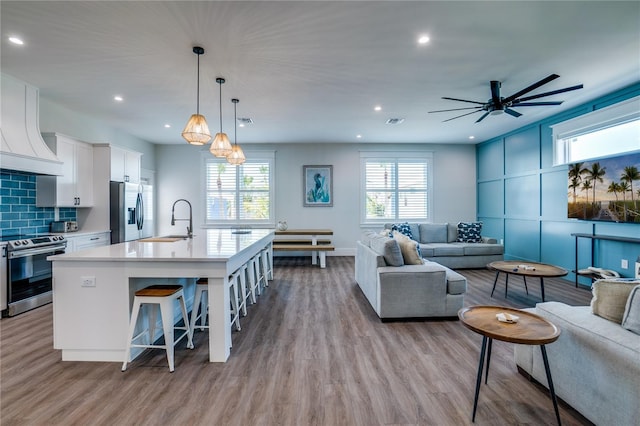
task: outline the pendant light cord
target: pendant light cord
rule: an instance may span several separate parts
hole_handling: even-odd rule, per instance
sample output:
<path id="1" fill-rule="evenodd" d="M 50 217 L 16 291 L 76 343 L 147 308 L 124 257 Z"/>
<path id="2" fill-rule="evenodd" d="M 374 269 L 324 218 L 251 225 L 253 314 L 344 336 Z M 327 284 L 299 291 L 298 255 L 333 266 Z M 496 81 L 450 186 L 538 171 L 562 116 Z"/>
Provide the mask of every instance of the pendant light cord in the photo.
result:
<path id="1" fill-rule="evenodd" d="M 220 133 L 222 133 L 222 106 L 221 93 L 222 79 L 218 80 L 219 86 L 219 96 L 220 120 Z"/>
<path id="2" fill-rule="evenodd" d="M 237 98 L 234 103 L 234 145 L 237 145 Z"/>
<path id="3" fill-rule="evenodd" d="M 200 64 L 200 53 L 198 53 L 197 56 L 197 114 L 199 115 L 199 74 Z"/>

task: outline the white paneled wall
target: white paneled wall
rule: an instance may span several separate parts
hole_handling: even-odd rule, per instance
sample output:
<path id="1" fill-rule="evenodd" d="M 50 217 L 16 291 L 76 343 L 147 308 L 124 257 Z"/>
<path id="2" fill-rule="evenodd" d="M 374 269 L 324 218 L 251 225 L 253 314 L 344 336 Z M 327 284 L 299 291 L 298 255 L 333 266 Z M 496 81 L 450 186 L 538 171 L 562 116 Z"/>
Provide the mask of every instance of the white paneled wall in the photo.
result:
<path id="1" fill-rule="evenodd" d="M 243 149 L 249 154 L 251 150 L 266 150 L 275 151 L 275 220 L 287 220 L 289 228 L 331 228 L 335 232 L 332 241 L 336 248 L 334 255 L 354 255 L 356 242 L 361 233 L 359 218 L 360 150 L 374 151 L 414 151 L 422 149 L 433 152 L 434 162 L 433 222 L 455 222 L 463 220 L 474 220 L 476 216 L 476 166 L 475 145 L 387 144 L 365 145 L 361 144 L 262 144 L 257 145 L 243 145 Z M 170 224 L 172 203 L 177 199 L 186 198 L 193 204 L 194 234 L 201 228 L 204 213 L 200 148 L 184 145 L 158 145 L 156 149 L 157 229 L 159 235 L 163 235 L 182 232 L 186 222 L 178 222 L 174 228 Z M 303 207 L 302 165 L 333 165 L 334 193 L 333 207 Z M 176 206 L 176 217 L 187 217 L 187 211 L 183 202 Z"/>

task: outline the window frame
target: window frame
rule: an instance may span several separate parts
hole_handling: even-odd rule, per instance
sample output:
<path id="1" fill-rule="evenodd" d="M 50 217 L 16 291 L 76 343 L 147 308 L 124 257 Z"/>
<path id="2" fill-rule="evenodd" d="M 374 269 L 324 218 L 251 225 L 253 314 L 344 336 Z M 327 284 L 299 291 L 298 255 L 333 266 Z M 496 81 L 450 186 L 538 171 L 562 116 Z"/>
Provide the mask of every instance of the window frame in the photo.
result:
<path id="1" fill-rule="evenodd" d="M 268 218 L 264 220 L 241 220 L 238 213 L 237 219 L 229 220 L 207 220 L 208 193 L 207 188 L 207 163 L 216 164 L 226 162 L 226 159 L 215 157 L 208 150 L 201 153 L 201 191 L 203 203 L 202 210 L 203 224 L 203 228 L 223 228 L 250 227 L 273 228 L 275 225 L 275 188 L 274 180 L 275 176 L 275 151 L 244 151 L 247 159 L 245 163 L 265 162 L 269 164 L 269 187 L 268 191 L 269 205 L 269 209 Z M 235 196 L 237 200 L 239 190 L 240 180 L 236 179 Z M 243 166 L 235 166 L 227 163 L 227 166 L 237 168 Z M 238 209 L 239 203 L 235 203 Z"/>
<path id="2" fill-rule="evenodd" d="M 407 151 L 403 152 L 391 151 L 362 151 L 360 154 L 360 190 L 359 194 L 360 204 L 359 208 L 361 226 L 379 226 L 380 224 L 401 221 L 408 221 L 431 222 L 433 215 L 433 189 L 434 185 L 433 176 L 433 151 Z M 394 162 L 397 170 L 397 164 L 401 162 L 412 163 L 420 162 L 426 164 L 427 169 L 426 196 L 426 202 L 427 206 L 426 213 L 427 217 L 405 218 L 401 219 L 397 219 L 398 209 L 394 212 L 394 218 L 371 219 L 367 219 L 366 213 L 366 208 L 367 204 L 366 197 L 367 190 L 366 185 L 366 163 L 373 162 Z M 398 181 L 396 178 L 394 190 L 395 194 L 399 194 Z"/>

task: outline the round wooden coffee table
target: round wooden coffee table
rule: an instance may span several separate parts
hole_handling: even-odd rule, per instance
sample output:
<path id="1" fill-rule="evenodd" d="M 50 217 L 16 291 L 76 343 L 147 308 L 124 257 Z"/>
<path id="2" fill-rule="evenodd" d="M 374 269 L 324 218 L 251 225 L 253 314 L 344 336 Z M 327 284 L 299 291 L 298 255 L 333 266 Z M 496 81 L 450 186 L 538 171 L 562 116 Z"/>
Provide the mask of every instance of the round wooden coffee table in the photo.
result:
<path id="1" fill-rule="evenodd" d="M 513 343 L 529 345 L 540 345 L 547 379 L 557 421 L 559 425 L 561 424 L 555 392 L 551 376 L 545 345 L 557 341 L 561 331 L 553 324 L 539 315 L 520 310 L 507 307 L 493 306 L 472 306 L 459 310 L 458 316 L 464 326 L 483 336 L 477 376 L 472 418 L 472 422 L 475 421 L 476 412 L 485 356 L 487 355 L 485 385 L 487 382 L 491 356 L 492 339 Z M 519 317 L 516 323 L 500 322 L 495 315 L 505 313 Z"/>
<path id="2" fill-rule="evenodd" d="M 568 271 L 560 267 L 548 264 L 534 262 L 512 261 L 496 261 L 488 264 L 487 268 L 491 270 L 495 270 L 496 274 L 491 294 L 492 298 L 500 272 L 505 273 L 505 299 L 507 296 L 509 274 L 519 275 L 523 277 L 526 292 L 528 295 L 528 291 L 526 277 L 539 277 L 541 290 L 542 301 L 545 302 L 544 283 L 544 277 L 561 277 L 567 275 Z"/>

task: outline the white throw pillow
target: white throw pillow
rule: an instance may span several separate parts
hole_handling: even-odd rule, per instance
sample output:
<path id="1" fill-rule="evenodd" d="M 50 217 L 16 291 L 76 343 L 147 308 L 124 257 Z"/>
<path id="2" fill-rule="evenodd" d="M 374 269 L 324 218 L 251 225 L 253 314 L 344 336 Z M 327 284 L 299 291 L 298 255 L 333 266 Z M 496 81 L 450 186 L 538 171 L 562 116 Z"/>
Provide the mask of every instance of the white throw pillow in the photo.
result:
<path id="1" fill-rule="evenodd" d="M 628 330 L 640 335 L 640 285 L 636 285 L 631 291 L 628 298 L 622 320 L 622 327 Z"/>
<path id="2" fill-rule="evenodd" d="M 418 242 L 413 240 L 407 236 L 398 231 L 392 231 L 393 237 L 398 243 L 404 260 L 404 264 L 409 265 L 419 265 L 424 263 L 419 251 L 419 246 Z"/>

